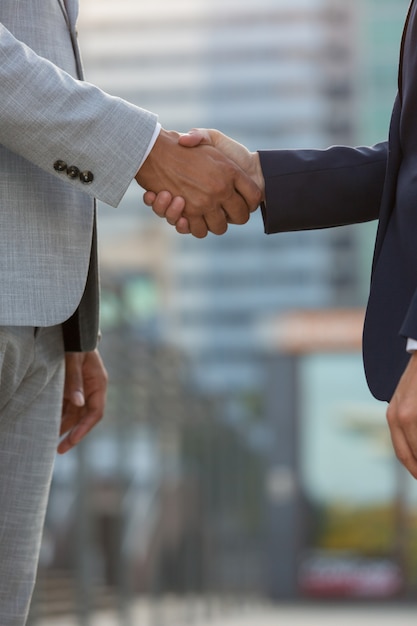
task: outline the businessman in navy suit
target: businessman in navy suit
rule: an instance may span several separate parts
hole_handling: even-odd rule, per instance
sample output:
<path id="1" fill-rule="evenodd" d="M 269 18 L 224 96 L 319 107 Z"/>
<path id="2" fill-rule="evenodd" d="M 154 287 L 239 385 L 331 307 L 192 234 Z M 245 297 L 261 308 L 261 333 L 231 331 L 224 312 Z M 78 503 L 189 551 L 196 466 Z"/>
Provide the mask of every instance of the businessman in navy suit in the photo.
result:
<path id="1" fill-rule="evenodd" d="M 417 0 L 412 0 L 406 20 L 401 46 L 397 96 L 394 104 L 388 140 L 373 147 L 354 148 L 339 146 L 323 150 L 276 150 L 253 153 L 217 131 L 197 130 L 179 139 L 183 145 L 193 146 L 199 143 L 210 143 L 223 151 L 249 173 L 263 190 L 262 212 L 266 233 L 312 229 L 379 220 L 372 271 L 371 286 L 363 334 L 363 351 L 366 377 L 371 391 L 376 398 L 389 402 L 387 417 L 395 453 L 413 476 L 417 478 L 417 193 Z M 166 193 L 156 195 L 147 193 L 145 199 L 159 216 L 164 217 L 182 233 L 189 232 L 187 220 L 181 216 L 181 199 Z"/>

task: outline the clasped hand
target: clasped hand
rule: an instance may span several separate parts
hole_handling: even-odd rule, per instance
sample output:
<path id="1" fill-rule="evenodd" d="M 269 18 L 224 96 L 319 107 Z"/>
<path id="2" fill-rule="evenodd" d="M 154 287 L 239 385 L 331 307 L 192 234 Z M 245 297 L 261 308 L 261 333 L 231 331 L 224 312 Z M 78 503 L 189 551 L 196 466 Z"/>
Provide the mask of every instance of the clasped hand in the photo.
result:
<path id="1" fill-rule="evenodd" d="M 195 130 L 185 135 L 170 131 L 162 130 L 150 154 L 136 175 L 137 182 L 147 191 L 144 195 L 144 201 L 159 217 L 163 217 L 182 234 L 190 233 L 199 238 L 205 237 L 209 231 L 220 236 L 227 230 L 228 224 L 243 224 L 247 222 L 251 212 L 256 210 L 263 198 L 263 179 L 257 155 L 218 131 L 210 130 Z"/>

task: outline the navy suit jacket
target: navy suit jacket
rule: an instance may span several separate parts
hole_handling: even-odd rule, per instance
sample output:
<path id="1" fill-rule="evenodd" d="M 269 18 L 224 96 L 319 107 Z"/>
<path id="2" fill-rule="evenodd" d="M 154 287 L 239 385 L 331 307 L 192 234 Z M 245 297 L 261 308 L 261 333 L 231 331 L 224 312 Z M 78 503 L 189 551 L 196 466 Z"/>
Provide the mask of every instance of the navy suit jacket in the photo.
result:
<path id="1" fill-rule="evenodd" d="M 266 233 L 329 227 L 379 219 L 372 271 L 371 285 L 364 328 L 363 351 L 366 376 L 371 391 L 376 398 L 389 401 L 410 358 L 406 351 L 406 337 L 417 338 L 417 0 L 412 0 L 407 18 L 401 45 L 398 94 L 393 109 L 388 140 L 375 146 L 354 148 L 337 146 L 324 150 L 260 151 L 260 158 L 265 181 L 266 201 L 262 209 Z"/>

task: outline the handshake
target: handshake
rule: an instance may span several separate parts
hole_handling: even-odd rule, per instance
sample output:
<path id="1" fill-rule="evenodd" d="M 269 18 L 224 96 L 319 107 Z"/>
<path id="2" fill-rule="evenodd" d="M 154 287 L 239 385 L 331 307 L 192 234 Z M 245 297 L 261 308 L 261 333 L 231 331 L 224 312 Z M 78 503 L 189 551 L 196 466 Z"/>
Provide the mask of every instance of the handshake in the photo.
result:
<path id="1" fill-rule="evenodd" d="M 182 234 L 191 234 L 199 238 L 205 237 L 209 231 L 219 235 L 225 233 L 229 224 L 244 224 L 264 199 L 264 181 L 259 159 L 258 153 L 252 153 L 244 146 L 215 130 L 195 129 L 184 135 L 162 129 L 152 150 L 135 177 L 138 184 L 145 189 L 144 201 L 159 217 L 163 217 Z"/>

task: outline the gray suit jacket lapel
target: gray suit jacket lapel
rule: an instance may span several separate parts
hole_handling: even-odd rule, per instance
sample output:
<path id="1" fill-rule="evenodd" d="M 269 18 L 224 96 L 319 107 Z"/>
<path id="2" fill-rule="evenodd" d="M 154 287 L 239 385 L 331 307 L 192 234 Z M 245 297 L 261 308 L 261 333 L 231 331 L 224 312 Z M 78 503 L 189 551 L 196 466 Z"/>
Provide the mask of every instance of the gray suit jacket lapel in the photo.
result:
<path id="1" fill-rule="evenodd" d="M 60 6 L 65 17 L 71 37 L 73 45 L 74 53 L 77 65 L 77 77 L 82 80 L 84 76 L 82 62 L 78 46 L 76 30 L 76 16 L 78 9 L 78 4 L 77 0 L 57 0 Z"/>
<path id="2" fill-rule="evenodd" d="M 73 35 L 75 29 L 77 13 L 78 13 L 78 0 L 57 0 L 63 12 L 69 28 L 69 29 Z"/>
<path id="3" fill-rule="evenodd" d="M 69 19 L 68 12 L 66 7 L 65 0 L 58 0 L 59 5 L 60 5 L 65 17 L 68 24 L 69 26 Z"/>

